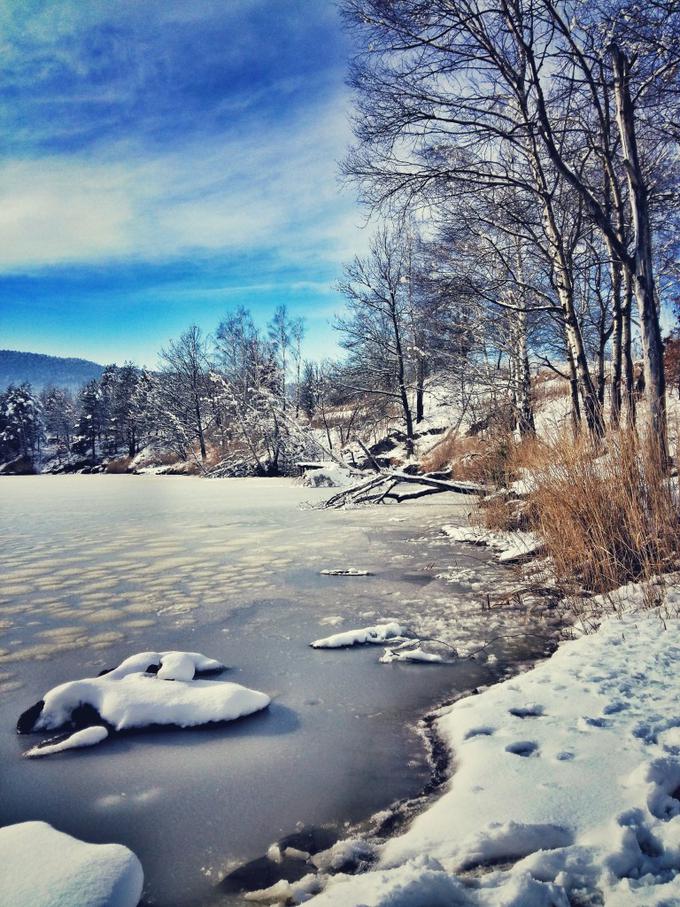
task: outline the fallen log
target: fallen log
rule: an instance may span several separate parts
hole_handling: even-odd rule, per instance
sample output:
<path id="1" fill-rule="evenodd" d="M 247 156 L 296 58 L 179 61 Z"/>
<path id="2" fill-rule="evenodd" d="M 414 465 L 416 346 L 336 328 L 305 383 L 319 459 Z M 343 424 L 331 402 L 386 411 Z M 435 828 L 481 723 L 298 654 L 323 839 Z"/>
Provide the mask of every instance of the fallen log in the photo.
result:
<path id="1" fill-rule="evenodd" d="M 461 494 L 484 494 L 488 490 L 482 485 L 470 482 L 437 479 L 424 475 L 415 475 L 399 471 L 381 471 L 372 474 L 367 480 L 343 489 L 326 500 L 322 506 L 324 509 L 338 508 L 352 504 L 376 504 L 392 500 L 400 503 L 407 500 L 413 500 L 431 494 L 450 492 Z M 417 491 L 398 494 L 393 489 L 401 484 L 426 486 Z"/>

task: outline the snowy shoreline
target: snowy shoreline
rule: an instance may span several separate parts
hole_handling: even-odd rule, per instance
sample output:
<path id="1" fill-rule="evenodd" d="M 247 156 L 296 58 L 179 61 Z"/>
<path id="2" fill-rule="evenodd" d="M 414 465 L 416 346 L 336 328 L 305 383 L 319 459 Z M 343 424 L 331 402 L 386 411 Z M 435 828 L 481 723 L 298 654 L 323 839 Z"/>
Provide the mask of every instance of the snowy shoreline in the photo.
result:
<path id="1" fill-rule="evenodd" d="M 549 658 L 478 693 L 465 695 L 433 712 L 424 732 L 433 753 L 447 753 L 432 769 L 441 776 L 428 795 L 406 804 L 384 841 L 375 844 L 376 859 L 359 874 L 328 876 L 324 890 L 309 902 L 322 907 L 433 907 L 455 903 L 464 907 L 565 907 L 573 903 L 659 907 L 680 903 L 680 712 L 676 707 L 673 678 L 680 650 L 679 619 L 666 616 L 680 607 L 680 590 L 669 586 L 665 610 L 643 610 L 643 591 L 635 585 L 619 590 L 619 599 L 627 613 L 605 618 L 595 633 L 564 642 Z M 303 889 L 299 902 L 309 900 Z"/>

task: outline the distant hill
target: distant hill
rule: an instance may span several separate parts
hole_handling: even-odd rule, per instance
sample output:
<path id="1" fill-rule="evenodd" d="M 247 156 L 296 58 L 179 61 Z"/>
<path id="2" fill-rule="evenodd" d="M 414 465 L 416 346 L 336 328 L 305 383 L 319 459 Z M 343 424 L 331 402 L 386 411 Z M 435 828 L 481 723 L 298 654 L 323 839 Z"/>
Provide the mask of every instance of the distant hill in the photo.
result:
<path id="1" fill-rule="evenodd" d="M 47 386 L 53 385 L 76 391 L 85 383 L 101 375 L 104 367 L 94 362 L 77 358 L 66 358 L 34 353 L 9 350 L 0 350 L 0 392 L 11 384 L 30 383 L 34 390 L 40 390 Z"/>

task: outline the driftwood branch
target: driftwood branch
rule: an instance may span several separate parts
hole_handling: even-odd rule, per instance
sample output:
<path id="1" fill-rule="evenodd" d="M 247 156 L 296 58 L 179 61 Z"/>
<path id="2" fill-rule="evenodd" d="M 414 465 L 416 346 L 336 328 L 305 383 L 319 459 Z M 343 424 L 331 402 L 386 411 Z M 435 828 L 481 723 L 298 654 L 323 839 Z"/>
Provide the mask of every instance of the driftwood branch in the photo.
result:
<path id="1" fill-rule="evenodd" d="M 372 473 L 369 478 L 342 490 L 331 496 L 322 506 L 326 508 L 340 508 L 348 505 L 380 503 L 390 500 L 398 503 L 437 493 L 449 492 L 480 495 L 487 492 L 485 486 L 470 482 L 438 479 L 425 475 L 415 475 L 399 471 L 382 470 L 378 467 L 377 472 Z M 401 484 L 421 486 L 419 490 L 398 494 L 394 489 Z"/>

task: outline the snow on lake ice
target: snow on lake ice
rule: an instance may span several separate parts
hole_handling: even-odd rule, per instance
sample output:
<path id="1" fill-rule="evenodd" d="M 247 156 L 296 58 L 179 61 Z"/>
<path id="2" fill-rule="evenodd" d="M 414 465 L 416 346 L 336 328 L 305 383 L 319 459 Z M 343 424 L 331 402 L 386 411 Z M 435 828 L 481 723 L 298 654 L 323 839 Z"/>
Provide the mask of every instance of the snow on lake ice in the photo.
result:
<path id="1" fill-rule="evenodd" d="M 508 532 L 487 530 L 480 527 L 465 527 L 445 525 L 441 528 L 449 538 L 455 541 L 487 546 L 499 552 L 497 558 L 500 563 L 510 563 L 535 553 L 541 548 L 541 541 L 535 533 L 523 531 L 516 531 Z"/>
<path id="2" fill-rule="evenodd" d="M 389 639 L 403 638 L 407 632 L 406 628 L 397 622 L 390 622 L 363 628 L 341 632 L 327 637 L 315 640 L 310 644 L 312 648 L 321 649 L 341 648 L 367 644 L 380 644 Z"/>
<path id="3" fill-rule="evenodd" d="M 106 727 L 99 725 L 94 725 L 76 732 L 63 739 L 55 739 L 52 743 L 48 740 L 32 748 L 24 753 L 24 757 L 31 758 L 41 757 L 58 753 L 71 749 L 83 748 L 93 746 L 101 742 L 109 736 L 109 732 Z"/>
<path id="4" fill-rule="evenodd" d="M 218 662 L 198 653 L 170 652 L 163 653 L 145 652 L 128 657 L 116 668 L 100 676 L 61 684 L 48 692 L 40 704 L 24 713 L 19 720 L 18 728 L 23 733 L 77 726 L 84 706 L 90 706 L 99 723 L 107 724 L 118 731 L 155 725 L 172 725 L 185 728 L 215 722 L 231 721 L 266 708 L 271 700 L 267 695 L 230 682 L 193 679 L 195 671 L 214 672 L 224 667 Z M 92 745 L 96 741 L 90 737 L 86 743 L 79 744 L 71 737 L 65 746 L 54 745 L 50 751 L 57 752 L 79 745 Z M 47 755 L 44 747 L 39 755 Z"/>
<path id="5" fill-rule="evenodd" d="M 132 851 L 120 844 L 92 844 L 83 842 L 56 830 L 47 823 L 31 821 L 0 828 L 0 903 L 9 907 L 136 907 L 140 899 L 143 885 L 143 872 L 140 862 Z"/>

